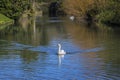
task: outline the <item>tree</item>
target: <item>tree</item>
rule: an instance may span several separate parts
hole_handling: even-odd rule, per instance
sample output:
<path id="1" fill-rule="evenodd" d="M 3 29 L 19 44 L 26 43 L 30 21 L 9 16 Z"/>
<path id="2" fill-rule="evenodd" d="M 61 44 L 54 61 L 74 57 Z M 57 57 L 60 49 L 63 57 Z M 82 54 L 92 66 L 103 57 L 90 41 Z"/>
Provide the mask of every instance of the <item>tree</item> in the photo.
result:
<path id="1" fill-rule="evenodd" d="M 22 14 L 25 10 L 30 8 L 30 1 L 28 0 L 0 0 L 0 13 L 4 14 L 5 15 L 10 18 L 14 19 L 18 19 Z"/>
<path id="2" fill-rule="evenodd" d="M 87 20 L 93 20 L 106 23 L 119 24 L 120 26 L 120 4 L 119 6 L 120 1 L 118 0 L 70 0 L 72 1 L 68 0 L 64 0 L 63 3 L 63 8 L 64 10 L 67 14 L 76 16 L 83 17 L 92 18 Z"/>

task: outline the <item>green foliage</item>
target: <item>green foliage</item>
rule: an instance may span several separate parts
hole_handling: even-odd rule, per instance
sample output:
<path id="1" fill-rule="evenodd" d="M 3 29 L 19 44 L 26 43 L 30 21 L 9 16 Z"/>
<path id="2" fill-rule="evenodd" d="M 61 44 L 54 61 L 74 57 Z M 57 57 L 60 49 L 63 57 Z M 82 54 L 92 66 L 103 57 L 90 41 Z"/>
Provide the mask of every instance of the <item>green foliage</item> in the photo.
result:
<path id="1" fill-rule="evenodd" d="M 13 20 L 1 14 L 0 15 L 0 24 L 5 24 L 6 23 L 13 22 Z"/>
<path id="2" fill-rule="evenodd" d="M 30 4 L 28 0 L 0 0 L 0 13 L 1 13 L 7 16 L 8 17 L 9 17 L 13 19 L 17 19 L 25 10 L 29 8 Z"/>
<path id="3" fill-rule="evenodd" d="M 58 1 L 56 0 L 0 0 L 0 13 L 1 13 L 8 17 L 16 20 L 20 18 L 19 17 L 23 14 L 24 11 L 28 10 L 31 12 L 29 13 L 34 13 L 33 8 L 33 3 L 36 2 L 40 3 L 43 2 L 49 2 L 47 3 L 54 1 Z"/>
<path id="4" fill-rule="evenodd" d="M 106 23 L 109 24 L 119 24 L 120 26 L 120 8 L 119 1 L 115 0 L 110 0 L 109 3 L 108 1 L 106 5 L 108 6 L 104 7 L 104 9 L 101 9 L 100 12 L 96 17 L 99 21 L 100 22 Z"/>
<path id="5" fill-rule="evenodd" d="M 115 13 L 113 11 L 109 11 L 105 10 L 107 11 L 102 12 L 96 16 L 97 19 L 102 22 L 110 22 L 114 17 Z"/>
<path id="6" fill-rule="evenodd" d="M 89 20 L 93 20 L 106 23 L 111 24 L 119 24 L 120 26 L 120 0 L 72 0 L 74 1 L 70 0 L 72 1 L 68 0 L 64 0 L 63 3 L 63 8 L 66 13 L 70 15 L 71 15 L 71 14 L 76 16 L 83 17 L 87 18 Z"/>

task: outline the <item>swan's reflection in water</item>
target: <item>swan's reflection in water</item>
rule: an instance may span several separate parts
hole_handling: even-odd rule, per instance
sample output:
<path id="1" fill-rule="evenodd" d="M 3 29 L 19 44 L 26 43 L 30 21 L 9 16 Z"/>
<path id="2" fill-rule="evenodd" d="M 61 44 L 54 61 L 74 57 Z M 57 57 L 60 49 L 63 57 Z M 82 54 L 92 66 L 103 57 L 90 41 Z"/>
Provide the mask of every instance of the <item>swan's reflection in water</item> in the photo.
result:
<path id="1" fill-rule="evenodd" d="M 62 54 L 63 55 L 58 55 L 58 59 L 59 67 L 62 63 L 63 58 L 64 60 L 64 55 Z"/>

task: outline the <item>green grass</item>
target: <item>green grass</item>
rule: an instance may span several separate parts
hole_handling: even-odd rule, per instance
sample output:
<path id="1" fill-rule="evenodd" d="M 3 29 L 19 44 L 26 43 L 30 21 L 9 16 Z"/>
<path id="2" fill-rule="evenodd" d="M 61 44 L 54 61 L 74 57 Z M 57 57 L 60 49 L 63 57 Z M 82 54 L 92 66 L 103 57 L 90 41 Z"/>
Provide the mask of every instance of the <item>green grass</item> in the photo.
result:
<path id="1" fill-rule="evenodd" d="M 0 25 L 11 23 L 13 23 L 13 20 L 1 14 L 0 15 Z"/>

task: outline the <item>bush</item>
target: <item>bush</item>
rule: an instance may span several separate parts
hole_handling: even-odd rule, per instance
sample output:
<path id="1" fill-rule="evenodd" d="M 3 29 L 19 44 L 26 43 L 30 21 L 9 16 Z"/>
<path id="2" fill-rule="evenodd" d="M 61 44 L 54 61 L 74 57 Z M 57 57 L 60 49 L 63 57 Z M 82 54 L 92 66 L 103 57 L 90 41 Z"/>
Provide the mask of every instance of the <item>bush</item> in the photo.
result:
<path id="1" fill-rule="evenodd" d="M 99 21 L 100 22 L 106 23 L 109 24 L 119 24 L 120 26 L 120 6 L 118 2 L 119 1 L 112 0 L 108 2 L 107 1 L 107 6 L 103 8 L 105 9 L 101 9 L 100 12 L 96 17 Z"/>
<path id="2" fill-rule="evenodd" d="M 81 17 L 87 17 L 85 16 L 92 18 L 89 20 L 96 20 L 100 22 L 115 24 L 120 24 L 120 4 L 119 6 L 120 1 L 118 0 L 70 0 L 72 1 L 68 0 L 64 0 L 66 1 L 63 1 L 63 8 L 66 13 L 72 15 L 70 14 Z"/>
<path id="3" fill-rule="evenodd" d="M 10 18 L 15 19 L 16 19 L 28 8 L 29 8 L 30 5 L 28 0 L 0 0 L 0 13 L 4 14 L 5 15 Z"/>
<path id="4" fill-rule="evenodd" d="M 13 20 L 1 14 L 0 15 L 0 25 L 3 24 L 8 23 L 12 23 L 13 21 Z"/>
<path id="5" fill-rule="evenodd" d="M 112 11 L 105 11 L 103 12 L 102 12 L 96 16 L 97 20 L 99 20 L 99 22 L 111 22 L 109 21 L 113 20 L 115 13 Z"/>

